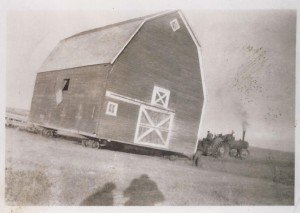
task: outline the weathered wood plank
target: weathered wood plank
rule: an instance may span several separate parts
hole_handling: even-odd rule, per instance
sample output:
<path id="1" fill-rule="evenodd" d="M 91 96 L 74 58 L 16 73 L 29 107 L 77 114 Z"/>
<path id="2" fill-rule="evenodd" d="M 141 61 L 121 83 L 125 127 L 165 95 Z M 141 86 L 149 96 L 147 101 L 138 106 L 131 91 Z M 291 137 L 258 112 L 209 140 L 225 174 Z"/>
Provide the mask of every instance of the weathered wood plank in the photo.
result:
<path id="1" fill-rule="evenodd" d="M 36 83 L 32 100 L 30 118 L 31 121 L 45 125 L 57 126 L 66 129 L 83 131 L 89 133 L 94 133 L 99 119 L 100 108 L 102 104 L 103 98 L 105 91 L 105 86 L 106 78 L 111 66 L 103 65 L 96 65 L 57 71 L 40 73 L 37 74 Z M 57 105 L 56 100 L 56 92 L 62 88 L 63 79 L 67 78 L 70 80 L 68 91 L 63 91 L 62 94 L 63 101 Z"/>

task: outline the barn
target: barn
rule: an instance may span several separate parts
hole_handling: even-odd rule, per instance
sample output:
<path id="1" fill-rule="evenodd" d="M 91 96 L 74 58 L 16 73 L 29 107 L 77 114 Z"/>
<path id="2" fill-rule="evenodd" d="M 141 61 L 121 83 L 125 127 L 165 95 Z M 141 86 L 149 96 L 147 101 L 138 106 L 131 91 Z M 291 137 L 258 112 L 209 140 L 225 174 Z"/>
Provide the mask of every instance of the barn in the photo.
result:
<path id="1" fill-rule="evenodd" d="M 29 118 L 32 123 L 48 129 L 70 131 L 96 140 L 100 139 L 186 154 L 193 154 L 196 148 L 204 103 L 204 95 L 201 62 L 200 46 L 196 38 L 181 11 L 170 11 L 134 19 L 82 32 L 62 40 L 58 44 L 46 59 L 37 73 Z"/>

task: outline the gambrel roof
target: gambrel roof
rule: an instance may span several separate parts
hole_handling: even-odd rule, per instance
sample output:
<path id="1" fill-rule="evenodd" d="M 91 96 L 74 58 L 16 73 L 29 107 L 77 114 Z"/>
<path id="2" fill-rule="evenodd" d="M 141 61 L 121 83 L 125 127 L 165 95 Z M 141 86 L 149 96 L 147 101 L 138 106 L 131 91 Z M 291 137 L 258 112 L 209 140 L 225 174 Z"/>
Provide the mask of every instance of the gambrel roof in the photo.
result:
<path id="1" fill-rule="evenodd" d="M 44 62 L 39 71 L 41 72 L 59 70 L 77 67 L 100 64 L 113 63 L 126 46 L 146 21 L 168 14 L 178 12 L 185 23 L 196 45 L 199 45 L 194 35 L 189 27 L 180 11 L 170 11 L 156 14 L 134 19 L 86 31 L 82 32 L 60 41 Z"/>

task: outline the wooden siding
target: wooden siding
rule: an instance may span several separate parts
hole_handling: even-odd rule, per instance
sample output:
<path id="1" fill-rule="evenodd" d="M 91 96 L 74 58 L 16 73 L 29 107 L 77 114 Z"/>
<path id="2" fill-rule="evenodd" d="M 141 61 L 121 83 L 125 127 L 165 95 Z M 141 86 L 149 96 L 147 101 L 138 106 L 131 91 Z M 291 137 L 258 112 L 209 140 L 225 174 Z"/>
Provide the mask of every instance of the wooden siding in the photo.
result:
<path id="1" fill-rule="evenodd" d="M 108 72 L 111 68 L 111 65 L 97 65 L 93 66 L 89 66 L 49 72 L 43 72 L 37 74 L 35 87 L 31 105 L 30 120 L 33 122 L 46 126 L 81 131 L 89 133 L 94 133 L 97 125 L 100 111 L 105 91 L 105 84 Z M 61 103 L 57 105 L 56 100 L 56 93 L 62 86 L 63 79 L 70 79 L 68 91 L 63 91 L 62 94 L 63 99 Z"/>
<path id="2" fill-rule="evenodd" d="M 151 102 L 152 93 L 154 85 L 170 90 L 169 108 L 175 111 L 174 125 L 171 133 L 170 150 L 186 153 L 193 154 L 196 143 L 203 101 L 203 95 L 200 72 L 197 48 L 178 13 L 172 13 L 147 22 L 142 27 L 115 62 L 107 84 L 107 89 L 113 92 L 149 103 Z M 133 142 L 134 134 L 138 116 L 139 107 L 131 104 L 118 102 L 119 104 L 118 113 L 117 117 L 109 116 L 105 115 L 105 109 L 102 110 L 101 117 L 101 123 L 97 132 L 101 137 L 108 138 L 113 138 L 120 141 Z M 180 29 L 174 32 L 170 25 L 170 21 L 176 18 L 180 25 Z"/>
<path id="3" fill-rule="evenodd" d="M 110 98 L 106 98 L 102 111 L 101 115 L 99 128 L 97 134 L 100 138 L 109 139 L 115 141 L 131 143 L 134 141 L 135 129 L 137 122 L 137 118 L 139 111 L 139 106 L 128 103 Z M 105 114 L 108 100 L 118 104 L 117 116 L 113 116 Z"/>

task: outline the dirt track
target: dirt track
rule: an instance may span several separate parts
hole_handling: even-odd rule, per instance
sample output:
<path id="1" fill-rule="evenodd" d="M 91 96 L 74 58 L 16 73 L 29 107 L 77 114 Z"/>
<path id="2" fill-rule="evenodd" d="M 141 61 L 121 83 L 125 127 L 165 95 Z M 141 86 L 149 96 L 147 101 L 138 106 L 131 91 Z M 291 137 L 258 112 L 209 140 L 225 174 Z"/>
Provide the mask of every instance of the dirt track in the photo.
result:
<path id="1" fill-rule="evenodd" d="M 141 155 L 109 150 L 97 150 L 83 147 L 74 142 L 58 138 L 47 138 L 11 128 L 6 128 L 6 201 L 8 205 L 289 205 L 293 204 L 294 189 L 293 176 L 294 172 L 293 155 L 284 153 L 271 154 L 277 159 L 269 163 L 265 161 L 266 152 L 262 151 L 245 161 L 230 159 L 226 161 L 215 160 L 209 157 L 202 157 L 202 169 L 192 166 L 190 161 L 184 160 L 172 161 L 159 157 Z"/>

